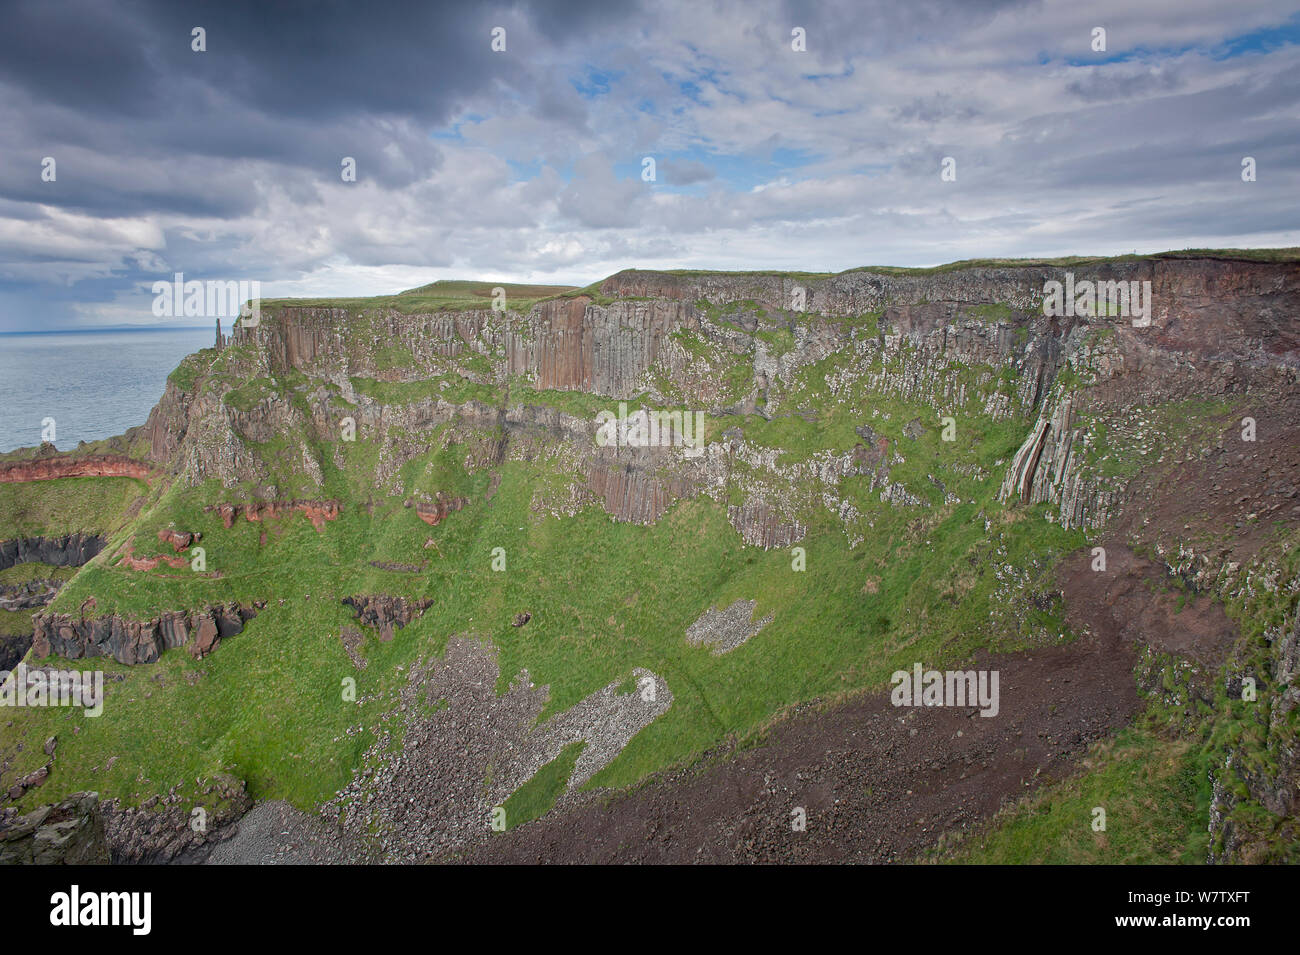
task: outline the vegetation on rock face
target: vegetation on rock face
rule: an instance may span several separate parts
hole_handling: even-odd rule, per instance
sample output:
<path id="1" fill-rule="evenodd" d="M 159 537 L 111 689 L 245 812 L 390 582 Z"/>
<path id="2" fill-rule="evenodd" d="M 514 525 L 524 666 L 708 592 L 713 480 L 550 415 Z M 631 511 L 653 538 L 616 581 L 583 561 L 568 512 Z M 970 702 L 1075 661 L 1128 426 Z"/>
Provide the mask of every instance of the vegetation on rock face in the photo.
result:
<path id="1" fill-rule="evenodd" d="M 488 283 L 437 283 L 384 299 L 264 302 L 264 327 L 184 360 L 169 381 L 193 402 L 183 453 L 154 487 L 126 478 L 82 478 L 0 486 L 1 538 L 94 529 L 110 537 L 107 549 L 63 586 L 50 611 L 74 613 L 94 597 L 94 613 L 141 619 L 191 607 L 266 601 L 265 610 L 201 662 L 178 648 L 146 668 L 97 659 L 58 662 L 111 675 L 103 717 L 88 720 L 74 710 L 20 710 L 0 733 L 0 753 L 19 774 L 42 765 L 41 741 L 58 734 L 59 756 L 49 780 L 20 801 L 29 806 L 88 787 L 135 804 L 178 783 L 225 772 L 247 781 L 251 795 L 315 807 L 348 783 L 413 663 L 440 653 L 455 633 L 486 634 L 500 653 L 502 693 L 521 671 L 551 691 L 543 719 L 644 667 L 672 686 L 674 702 L 588 784 L 626 787 L 727 744 L 744 745 L 800 703 L 885 687 L 894 669 L 964 663 L 979 653 L 1040 647 L 1072 640 L 1053 573 L 1062 557 L 1090 543 L 1095 527 L 1059 520 L 1053 507 L 1000 499 L 1004 475 L 1046 401 L 1080 397 L 1069 477 L 1089 487 L 1118 486 L 1202 440 L 1240 405 L 1227 399 L 1111 402 L 1097 381 L 1130 332 L 1085 328 L 1088 353 L 1053 354 L 1032 314 L 1009 302 L 963 303 L 944 331 L 930 332 L 928 305 L 789 314 L 746 297 L 750 272 L 724 297 L 696 299 L 677 328 L 644 336 L 657 350 L 622 394 L 541 385 L 547 329 L 502 324 L 535 319 L 534 301 L 588 295 L 595 311 L 631 301 L 590 289 L 506 285 L 511 317 L 487 312 Z M 938 857 L 980 861 L 1195 861 L 1205 856 L 1209 756 L 1231 745 L 1257 762 L 1270 758 L 1256 717 L 1220 699 L 1226 717 L 1152 707 L 1138 726 L 1095 747 L 1080 776 L 1058 782 Z M 601 457 L 593 438 L 596 415 L 630 409 L 706 411 L 708 454 Z M 366 635 L 358 670 L 339 635 L 354 619 L 343 598 L 360 593 L 431 600 L 433 606 L 386 641 Z M 347 309 L 331 368 L 288 363 L 268 343 L 317 308 Z M 685 632 L 707 609 L 755 599 L 754 617 L 773 621 L 736 651 L 718 657 L 687 642 Z M 510 826 L 545 814 L 562 794 L 581 746 L 571 746 L 506 803 Z M 1268 663 L 1267 634 L 1287 625 L 1294 601 L 1255 593 L 1230 605 L 1259 668 Z M 625 498 L 644 485 L 681 487 L 656 521 L 617 520 L 594 478 L 628 480 Z M 418 321 L 468 309 L 480 324 L 424 351 L 418 336 L 384 338 L 389 312 Z M 204 566 L 134 570 L 125 559 L 173 555 L 156 534 L 164 527 L 200 535 Z M 760 504 L 802 532 L 787 547 L 755 548 L 741 512 Z M 316 520 L 291 506 L 255 521 L 238 514 L 228 528 L 219 505 L 257 501 L 338 503 L 338 516 Z M 1112 835 L 1098 839 L 1076 817 L 1100 801 L 1112 807 Z M 432 524 L 421 516 L 446 499 L 465 502 Z M 682 304 L 648 296 L 646 329 L 659 311 Z M 723 273 L 674 272 L 669 280 L 723 279 Z M 1288 553 L 1287 531 L 1265 556 Z M 510 357 L 502 341 L 517 331 L 521 343 Z M 355 702 L 340 693 L 344 680 L 356 680 Z M 629 283 L 665 273 L 619 273 Z M 1286 251 L 1256 261 L 1295 261 Z M 905 276 L 927 270 L 871 270 Z"/>

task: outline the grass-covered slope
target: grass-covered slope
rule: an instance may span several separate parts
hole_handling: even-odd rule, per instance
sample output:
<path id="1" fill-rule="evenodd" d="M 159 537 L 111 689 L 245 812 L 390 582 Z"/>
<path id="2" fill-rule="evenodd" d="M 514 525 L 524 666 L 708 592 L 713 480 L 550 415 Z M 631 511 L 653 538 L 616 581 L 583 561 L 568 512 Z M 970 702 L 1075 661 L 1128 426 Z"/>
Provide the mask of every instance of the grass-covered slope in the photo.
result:
<path id="1" fill-rule="evenodd" d="M 40 537 L 57 537 L 80 532 L 107 533 L 123 525 L 134 506 L 148 493 L 146 481 L 130 478 L 105 478 L 77 477 L 25 483 L 0 484 L 0 540 Z"/>
<path id="2" fill-rule="evenodd" d="M 568 286 L 481 282 L 454 280 L 442 280 L 392 295 L 362 298 L 276 299 L 263 299 L 261 305 L 274 307 L 289 304 L 304 307 L 334 307 L 374 309 L 390 309 L 405 313 L 448 311 L 491 307 L 497 288 L 504 291 L 502 306 L 511 311 L 525 311 L 537 301 L 571 292 L 573 288 Z"/>

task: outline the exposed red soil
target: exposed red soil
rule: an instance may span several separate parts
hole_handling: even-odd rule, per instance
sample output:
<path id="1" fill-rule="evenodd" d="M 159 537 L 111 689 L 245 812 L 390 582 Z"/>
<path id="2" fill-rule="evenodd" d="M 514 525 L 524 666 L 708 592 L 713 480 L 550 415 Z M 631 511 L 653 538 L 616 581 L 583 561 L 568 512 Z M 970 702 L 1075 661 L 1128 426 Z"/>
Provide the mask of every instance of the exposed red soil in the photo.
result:
<path id="1" fill-rule="evenodd" d="M 777 724 L 764 744 L 720 763 L 663 776 L 629 793 L 570 797 L 571 806 L 502 834 L 487 836 L 466 853 L 467 861 L 497 863 L 664 863 L 893 862 L 914 858 L 946 833 L 965 829 L 990 818 L 1000 807 L 1050 780 L 1064 776 L 1089 744 L 1130 721 L 1140 708 L 1132 670 L 1137 659 L 1129 646 L 1117 639 L 1093 634 L 1071 644 L 977 660 L 972 668 L 1000 671 L 1000 714 L 983 718 L 974 707 L 893 707 L 887 694 L 873 694 L 824 710 L 807 710 Z M 806 831 L 792 830 L 792 812 L 797 806 L 806 812 Z"/>
<path id="2" fill-rule="evenodd" d="M 130 537 L 118 552 L 121 556 L 119 566 L 138 571 L 152 571 L 162 562 L 175 569 L 181 569 L 189 566 L 189 560 L 184 557 L 175 557 L 163 555 L 152 557 L 134 557 L 134 537 Z"/>
<path id="3" fill-rule="evenodd" d="M 1147 545 L 1214 532 L 1223 543 L 1214 555 L 1233 560 L 1248 560 L 1275 530 L 1274 521 L 1290 525 L 1300 519 L 1300 403 L 1263 401 L 1255 416 L 1258 442 L 1241 442 L 1239 422 L 1233 422 L 1210 451 L 1190 461 L 1146 472 L 1105 540 L 1106 571 L 1094 571 L 1091 547 L 1068 556 L 1057 576 L 1076 643 L 989 659 L 974 666 L 1001 671 L 1001 714 L 983 719 L 974 709 L 894 708 L 885 694 L 871 695 L 829 709 L 804 711 L 778 724 L 762 746 L 737 754 L 717 753 L 718 761 L 659 777 L 628 793 L 569 795 L 543 819 L 481 840 L 465 854 L 468 861 L 496 863 L 573 862 L 888 862 L 915 859 L 947 833 L 971 828 L 1048 780 L 1063 777 L 1091 742 L 1128 723 L 1141 708 L 1133 673 L 1137 646 L 1148 646 L 1215 668 L 1238 637 L 1237 628 L 1214 599 L 1178 585 L 1161 562 L 1137 555 L 1125 541 Z M 790 827 L 795 806 L 807 812 L 806 832 Z"/>
<path id="4" fill-rule="evenodd" d="M 1210 666 L 1220 662 L 1239 632 L 1220 604 L 1211 597 L 1173 589 L 1166 566 L 1135 554 L 1129 548 L 1115 542 L 1105 545 L 1106 559 L 1105 570 L 1093 570 L 1094 560 L 1090 548 L 1075 553 L 1065 560 L 1057 573 L 1067 608 L 1067 620 L 1076 632 L 1090 631 L 1131 646 L 1140 641 L 1158 651 L 1176 654 Z"/>
<path id="5" fill-rule="evenodd" d="M 1150 543 L 1213 538 L 1219 542 L 1214 554 L 1225 560 L 1248 562 L 1277 531 L 1276 522 L 1293 529 L 1300 524 L 1300 396 L 1261 396 L 1242 413 L 1255 419 L 1255 441 L 1243 440 L 1241 418 L 1235 416 L 1207 449 L 1189 448 L 1195 459 L 1164 468 L 1154 468 L 1138 478 L 1131 487 L 1129 508 L 1108 529 L 1118 541 L 1135 537 Z"/>
<path id="6" fill-rule="evenodd" d="M 21 461 L 0 465 L 0 483 L 17 483 L 73 477 L 129 477 L 148 481 L 152 475 L 148 466 L 124 457 L 110 456 L 98 456 L 79 459 L 65 458 L 48 458 L 26 461 Z"/>

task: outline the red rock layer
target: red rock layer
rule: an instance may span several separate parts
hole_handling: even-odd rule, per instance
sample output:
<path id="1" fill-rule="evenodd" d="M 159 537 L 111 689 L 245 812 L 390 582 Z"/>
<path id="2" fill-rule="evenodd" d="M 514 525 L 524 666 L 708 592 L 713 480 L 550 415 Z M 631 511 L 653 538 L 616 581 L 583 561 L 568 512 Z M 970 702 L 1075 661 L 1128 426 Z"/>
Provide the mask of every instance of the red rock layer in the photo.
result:
<path id="1" fill-rule="evenodd" d="M 171 545 L 174 552 L 178 553 L 200 539 L 202 534 L 186 532 L 165 528 L 158 531 L 158 538 L 160 542 Z"/>
<path id="2" fill-rule="evenodd" d="M 161 563 L 165 563 L 174 569 L 181 569 L 189 566 L 189 559 L 182 557 L 171 557 L 164 555 L 152 557 L 135 557 L 133 551 L 133 544 L 134 538 L 130 538 L 121 549 L 121 558 L 119 566 L 138 571 L 152 571 Z"/>
<path id="3" fill-rule="evenodd" d="M 332 521 L 338 518 L 341 505 L 336 501 L 317 501 L 293 500 L 291 501 L 256 501 L 241 505 L 228 503 L 223 503 L 206 507 L 206 511 L 215 510 L 221 517 L 226 528 L 230 528 L 241 513 L 249 522 L 257 522 L 279 518 L 295 511 L 300 511 L 306 515 L 318 532 L 324 531 L 324 521 Z"/>
<path id="4" fill-rule="evenodd" d="M 150 469 L 142 463 L 123 457 L 98 456 L 78 459 L 60 457 L 8 463 L 0 466 L 0 483 L 16 483 L 74 477 L 127 477 L 146 480 L 150 479 Z"/>
<path id="5" fill-rule="evenodd" d="M 461 509 L 468 503 L 467 499 L 462 497 L 450 498 L 440 498 L 434 502 L 417 502 L 415 506 L 417 514 L 422 521 L 431 526 L 437 525 L 450 513 Z"/>

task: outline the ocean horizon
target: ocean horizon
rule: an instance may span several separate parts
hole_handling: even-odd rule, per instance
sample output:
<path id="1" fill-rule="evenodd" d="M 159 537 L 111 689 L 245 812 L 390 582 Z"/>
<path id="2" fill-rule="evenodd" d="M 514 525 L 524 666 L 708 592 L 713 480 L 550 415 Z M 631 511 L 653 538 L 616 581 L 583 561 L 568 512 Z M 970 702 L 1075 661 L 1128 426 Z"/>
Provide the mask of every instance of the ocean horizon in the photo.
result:
<path id="1" fill-rule="evenodd" d="M 46 419 L 53 419 L 55 446 L 62 451 L 72 450 L 81 442 L 109 438 L 145 422 L 150 411 L 162 395 L 168 375 L 185 356 L 214 343 L 214 330 L 209 327 L 160 327 L 147 326 L 103 329 L 0 331 L 0 398 L 5 412 L 0 417 L 0 453 L 41 444 Z"/>

